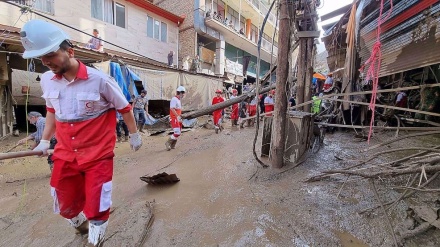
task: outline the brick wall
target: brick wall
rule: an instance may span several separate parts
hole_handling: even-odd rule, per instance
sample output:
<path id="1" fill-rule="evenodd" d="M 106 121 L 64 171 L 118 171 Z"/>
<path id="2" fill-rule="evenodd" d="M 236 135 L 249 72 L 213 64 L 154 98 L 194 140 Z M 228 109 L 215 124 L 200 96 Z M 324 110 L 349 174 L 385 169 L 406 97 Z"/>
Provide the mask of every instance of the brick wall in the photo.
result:
<path id="1" fill-rule="evenodd" d="M 153 3 L 158 6 L 174 14 L 185 17 L 184 21 L 179 27 L 179 55 L 178 53 L 179 64 L 182 65 L 182 61 L 187 55 L 194 59 L 196 52 L 196 46 L 195 48 L 196 40 L 196 33 L 194 27 L 194 0 L 154 0 Z"/>

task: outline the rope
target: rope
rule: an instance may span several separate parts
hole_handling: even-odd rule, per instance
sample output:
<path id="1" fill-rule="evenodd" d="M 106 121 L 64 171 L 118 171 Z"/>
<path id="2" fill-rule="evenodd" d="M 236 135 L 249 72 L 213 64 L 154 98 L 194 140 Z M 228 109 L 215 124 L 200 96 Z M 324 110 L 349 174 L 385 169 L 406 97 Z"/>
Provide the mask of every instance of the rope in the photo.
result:
<path id="1" fill-rule="evenodd" d="M 366 78 L 367 82 L 372 78 L 372 95 L 370 103 L 369 108 L 372 112 L 372 114 L 368 136 L 368 143 L 369 143 L 371 136 L 373 128 L 375 112 L 375 108 L 377 96 L 378 86 L 379 73 L 381 66 L 381 56 L 382 58 L 380 37 L 381 33 L 381 26 L 389 17 L 392 12 L 393 6 L 393 0 L 390 0 L 390 9 L 387 16 L 383 17 L 384 0 L 381 0 L 380 7 L 380 11 L 378 19 L 377 27 L 376 32 L 376 40 L 371 53 L 370 57 L 360 69 L 362 71 L 365 66 L 369 64 L 370 65 L 367 71 Z"/>

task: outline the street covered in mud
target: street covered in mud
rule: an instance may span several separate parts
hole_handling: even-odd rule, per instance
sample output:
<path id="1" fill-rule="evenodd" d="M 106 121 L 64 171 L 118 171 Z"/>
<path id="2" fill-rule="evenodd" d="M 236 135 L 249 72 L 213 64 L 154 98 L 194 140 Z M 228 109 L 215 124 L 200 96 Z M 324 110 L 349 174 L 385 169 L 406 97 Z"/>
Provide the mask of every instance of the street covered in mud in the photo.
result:
<path id="1" fill-rule="evenodd" d="M 104 246 L 393 246 L 393 240 L 386 219 L 379 208 L 360 214 L 363 210 L 377 206 L 378 202 L 368 180 L 353 176 L 347 179 L 341 176 L 335 176 L 316 182 L 304 182 L 322 171 L 347 167 L 378 151 L 360 152 L 368 146 L 364 140 L 355 138 L 355 131 L 338 131 L 333 134 L 327 134 L 322 148 L 297 167 L 287 166 L 281 169 L 262 168 L 251 155 L 254 128 L 229 128 L 216 135 L 212 129 L 196 128 L 183 134 L 178 147 L 170 152 L 166 151 L 163 144 L 167 136 L 143 136 L 144 145 L 139 152 L 133 153 L 126 143 L 117 143 L 115 162 L 113 202 L 109 227 Z M 75 235 L 73 230 L 63 218 L 53 212 L 53 204 L 49 184 L 50 171 L 45 158 L 30 157 L 2 161 L 0 167 L 0 229 L 0 246 L 81 246 L 84 240 L 81 236 Z M 408 206 L 422 203 L 433 207 L 438 197 L 424 195 L 399 202 L 388 214 L 394 227 L 404 221 L 407 215 Z M 392 179 L 385 177 L 375 183 L 383 202 L 395 200 L 401 191 L 388 189 L 408 178 Z M 405 246 L 438 246 L 439 240 L 438 229 L 433 228 L 408 240 Z M 138 178 L 145 175 L 153 175 L 161 172 L 174 173 L 181 179 L 179 183 L 167 185 L 148 185 Z M 440 144 L 438 135 L 391 143 L 388 148 L 398 148 L 416 146 L 429 147 Z M 394 138 L 394 132 L 389 131 L 375 135 L 369 146 Z M 406 152 L 376 157 L 382 163 L 414 153 Z M 10 137 L 2 146 L 2 150 L 9 149 L 19 138 Z"/>
<path id="2" fill-rule="evenodd" d="M 41 247 L 185 246 L 378 247 L 439 247 L 440 240 L 440 0 L 179 0 L 57 1 L 0 1 L 0 246 Z"/>

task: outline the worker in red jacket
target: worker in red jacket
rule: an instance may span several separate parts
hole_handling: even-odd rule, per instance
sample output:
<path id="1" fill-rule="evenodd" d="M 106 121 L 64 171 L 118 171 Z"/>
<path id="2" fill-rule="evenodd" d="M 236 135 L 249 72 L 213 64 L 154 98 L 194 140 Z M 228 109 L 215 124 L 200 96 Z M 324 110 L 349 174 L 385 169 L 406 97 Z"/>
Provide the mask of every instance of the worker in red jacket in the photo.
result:
<path id="1" fill-rule="evenodd" d="M 132 108 L 115 80 L 108 75 L 96 69 L 87 66 L 75 58 L 73 45 L 64 31 L 53 24 L 40 20 L 34 19 L 26 23 L 21 30 L 20 35 L 22 44 L 25 49 L 23 59 L 39 58 L 43 64 L 50 69 L 41 76 L 41 86 L 47 109 L 45 128 L 39 144 L 33 150 L 40 151 L 46 156 L 50 145 L 50 139 L 56 134 L 57 142 L 52 159 L 54 163 L 52 174 L 50 179 L 51 193 L 54 200 L 53 206 L 55 213 L 59 213 L 63 217 L 81 234 L 88 234 L 89 245 L 98 246 L 103 243 L 110 213 L 112 188 L 113 161 L 116 138 L 115 132 L 116 124 L 116 110 L 120 113 L 129 130 L 129 141 L 132 149 L 136 151 L 141 147 L 142 143 L 141 137 L 137 130 Z"/>
<path id="2" fill-rule="evenodd" d="M 274 100 L 275 90 L 272 90 L 269 94 L 264 100 L 264 103 L 266 116 L 272 116 L 272 112 L 274 111 Z"/>
<path id="3" fill-rule="evenodd" d="M 217 133 L 223 129 L 222 124 L 221 126 L 222 121 L 222 117 L 223 109 L 217 109 L 219 110 L 215 110 L 212 114 L 213 114 L 213 121 L 215 128 L 215 132 Z M 222 96 L 222 90 L 218 89 L 215 91 L 216 95 L 212 101 L 212 105 L 218 104 L 219 103 L 224 102 L 224 98 Z"/>
<path id="4" fill-rule="evenodd" d="M 232 127 L 238 125 L 239 113 L 239 103 L 235 103 L 237 104 L 233 104 L 232 107 L 230 118 L 231 118 Z M 232 99 L 237 98 L 238 93 L 237 89 L 233 89 L 232 92 L 233 95 L 229 98 Z"/>

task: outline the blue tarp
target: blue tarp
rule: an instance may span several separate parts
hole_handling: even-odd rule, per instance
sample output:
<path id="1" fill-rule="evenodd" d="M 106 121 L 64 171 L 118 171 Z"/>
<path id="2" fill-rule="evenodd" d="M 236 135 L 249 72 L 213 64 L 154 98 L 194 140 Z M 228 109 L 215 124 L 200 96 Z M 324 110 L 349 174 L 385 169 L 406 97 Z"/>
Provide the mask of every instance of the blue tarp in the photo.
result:
<path id="1" fill-rule="evenodd" d="M 136 74 L 128 68 L 124 66 L 125 78 L 128 83 L 128 85 L 132 85 L 132 87 L 133 95 L 138 96 L 139 94 L 134 84 L 134 81 L 142 81 L 142 79 Z M 132 84 L 133 82 L 133 86 Z"/>
<path id="2" fill-rule="evenodd" d="M 125 80 L 122 72 L 121 67 L 118 63 L 112 62 L 110 64 L 110 76 L 111 76 L 115 79 L 122 91 L 127 100 L 129 101 L 131 100 L 131 96 L 129 90 L 129 85 L 126 80 Z"/>

